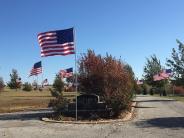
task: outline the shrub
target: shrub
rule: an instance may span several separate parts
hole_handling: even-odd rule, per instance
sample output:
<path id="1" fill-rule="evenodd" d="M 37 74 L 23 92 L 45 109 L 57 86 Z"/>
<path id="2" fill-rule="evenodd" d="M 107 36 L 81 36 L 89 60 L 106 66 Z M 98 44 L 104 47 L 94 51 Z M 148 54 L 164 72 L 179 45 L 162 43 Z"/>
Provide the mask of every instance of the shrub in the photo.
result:
<path id="1" fill-rule="evenodd" d="M 31 91 L 32 89 L 32 85 L 30 83 L 26 82 L 23 84 L 23 90 L 26 91 Z"/>
<path id="2" fill-rule="evenodd" d="M 66 98 L 64 98 L 62 94 L 60 95 L 55 99 L 50 100 L 50 102 L 48 106 L 53 108 L 53 109 L 58 115 L 62 115 L 63 112 L 66 108 L 69 102 Z"/>
<path id="3" fill-rule="evenodd" d="M 142 91 L 143 89 L 142 94 L 145 95 L 146 95 L 150 93 L 151 88 L 152 87 L 147 84 L 145 82 L 142 86 Z"/>
<path id="4" fill-rule="evenodd" d="M 35 91 L 36 90 L 38 89 L 38 84 L 36 80 L 34 80 L 32 84 L 32 85 Z"/>
<path id="5" fill-rule="evenodd" d="M 4 84 L 3 78 L 1 76 L 0 78 L 0 91 L 2 91 L 3 90 L 5 85 Z"/>
<path id="6" fill-rule="evenodd" d="M 143 89 L 142 85 L 137 85 L 135 89 L 137 95 L 138 94 L 142 94 L 143 93 Z"/>
<path id="7" fill-rule="evenodd" d="M 115 58 L 107 54 L 104 58 L 100 55 L 96 55 L 93 50 L 88 50 L 88 53 L 82 55 L 80 60 L 79 61 L 79 79 L 80 89 L 84 92 L 88 94 L 96 94 L 100 96 L 106 103 L 110 108 L 111 106 L 114 116 L 118 116 L 121 112 L 121 111 L 126 109 L 130 109 L 131 100 L 133 95 L 132 94 L 134 82 L 135 82 L 132 75 L 133 75 L 127 67 L 127 64 L 124 63 L 120 60 L 115 59 Z"/>
<path id="8" fill-rule="evenodd" d="M 151 87 L 150 91 L 150 95 L 154 95 L 154 91 Z"/>

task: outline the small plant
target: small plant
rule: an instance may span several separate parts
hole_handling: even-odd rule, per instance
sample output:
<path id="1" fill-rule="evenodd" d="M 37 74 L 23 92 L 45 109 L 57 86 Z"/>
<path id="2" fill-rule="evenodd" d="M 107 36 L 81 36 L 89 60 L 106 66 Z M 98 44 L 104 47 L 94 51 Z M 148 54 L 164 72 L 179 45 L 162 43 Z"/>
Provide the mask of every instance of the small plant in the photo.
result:
<path id="1" fill-rule="evenodd" d="M 23 84 L 23 90 L 26 91 L 31 91 L 32 89 L 32 85 L 30 83 L 26 82 Z"/>

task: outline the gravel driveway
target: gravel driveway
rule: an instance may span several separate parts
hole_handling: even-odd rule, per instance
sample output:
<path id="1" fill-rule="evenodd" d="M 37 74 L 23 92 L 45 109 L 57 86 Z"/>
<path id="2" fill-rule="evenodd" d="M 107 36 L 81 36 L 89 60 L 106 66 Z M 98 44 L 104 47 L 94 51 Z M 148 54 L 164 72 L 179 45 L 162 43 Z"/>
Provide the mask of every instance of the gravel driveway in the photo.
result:
<path id="1" fill-rule="evenodd" d="M 142 96 L 141 95 L 136 98 L 137 103 L 138 101 L 137 109 L 137 116 L 131 121 L 119 123 L 107 124 L 89 125 L 85 124 L 67 124 L 49 123 L 45 123 L 38 120 L 37 115 L 43 113 L 36 113 L 34 116 L 34 111 L 31 116 L 25 113 L 13 114 L 0 114 L 0 138 L 72 138 L 108 138 L 106 137 L 113 138 L 169 138 L 167 137 L 174 138 L 184 138 L 184 103 L 179 102 L 167 99 L 159 98 L 160 97 Z"/>

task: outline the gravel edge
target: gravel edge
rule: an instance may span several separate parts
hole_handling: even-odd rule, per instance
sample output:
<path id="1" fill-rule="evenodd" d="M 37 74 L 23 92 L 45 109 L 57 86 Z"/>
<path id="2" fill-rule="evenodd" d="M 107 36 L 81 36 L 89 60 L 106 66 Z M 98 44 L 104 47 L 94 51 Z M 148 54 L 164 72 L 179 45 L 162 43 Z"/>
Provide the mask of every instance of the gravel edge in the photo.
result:
<path id="1" fill-rule="evenodd" d="M 131 111 L 127 113 L 125 117 L 122 119 L 114 119 L 99 121 L 62 121 L 52 120 L 48 118 L 41 118 L 42 121 L 49 123 L 57 123 L 72 124 L 104 124 L 111 123 L 124 122 L 132 120 L 134 117 L 135 108 L 137 103 L 135 102 L 133 102 L 132 105 Z"/>

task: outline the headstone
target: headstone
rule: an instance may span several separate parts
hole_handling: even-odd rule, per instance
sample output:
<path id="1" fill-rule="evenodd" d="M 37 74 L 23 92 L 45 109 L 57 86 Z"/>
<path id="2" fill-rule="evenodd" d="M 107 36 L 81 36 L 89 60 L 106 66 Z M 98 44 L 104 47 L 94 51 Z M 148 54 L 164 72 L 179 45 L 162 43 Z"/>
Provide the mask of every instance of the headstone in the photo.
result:
<path id="1" fill-rule="evenodd" d="M 77 100 L 78 110 L 95 110 L 97 107 L 99 101 L 99 97 L 96 95 L 91 95 L 83 94 L 85 95 L 81 95 L 77 97 Z"/>

